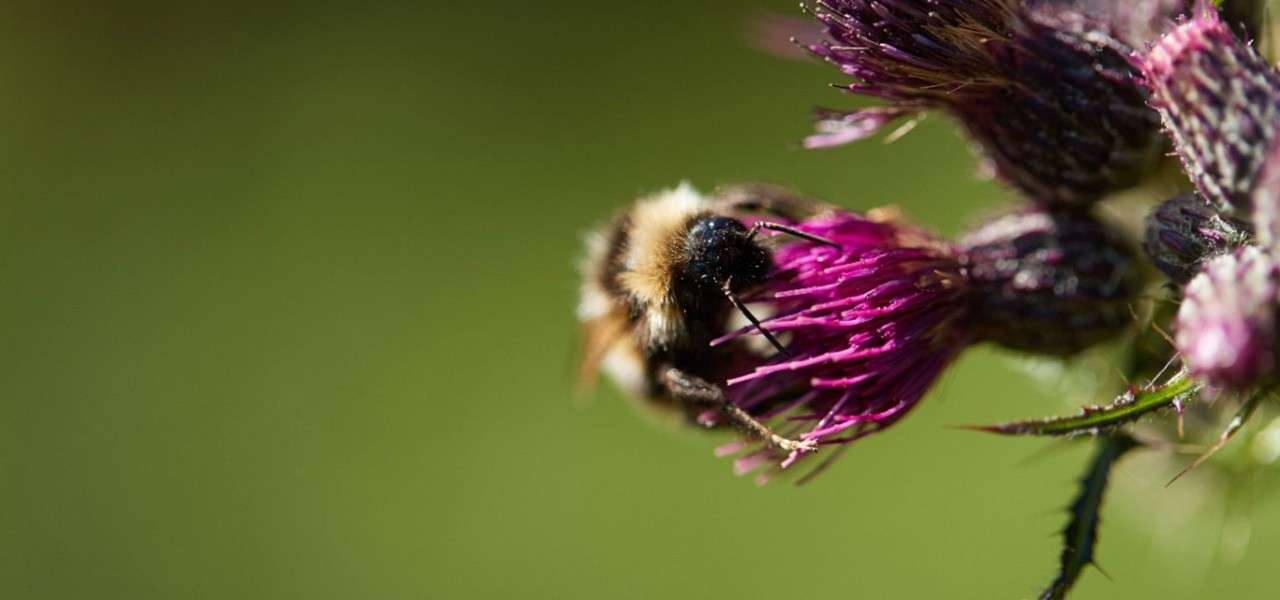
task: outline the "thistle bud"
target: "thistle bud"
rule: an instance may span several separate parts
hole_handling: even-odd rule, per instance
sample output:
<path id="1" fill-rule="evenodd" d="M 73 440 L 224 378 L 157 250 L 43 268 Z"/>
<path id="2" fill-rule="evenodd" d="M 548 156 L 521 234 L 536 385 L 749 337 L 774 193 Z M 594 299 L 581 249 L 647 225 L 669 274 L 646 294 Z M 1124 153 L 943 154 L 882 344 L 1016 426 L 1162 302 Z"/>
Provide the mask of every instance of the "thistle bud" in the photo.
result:
<path id="1" fill-rule="evenodd" d="M 1244 389 L 1264 382 L 1275 373 L 1276 316 L 1277 304 L 1280 299 L 1280 264 L 1268 253 L 1256 247 L 1246 246 L 1232 253 L 1222 255 L 1205 263 L 1201 270 L 1186 286 L 1176 320 L 1176 347 L 1190 373 L 1215 388 L 1234 390 Z"/>
<path id="2" fill-rule="evenodd" d="M 1186 171 L 1204 198 L 1223 211 L 1233 210 L 1243 215 L 1249 215 L 1253 186 L 1280 119 L 1280 76 L 1250 47 L 1240 41 L 1207 4 L 1200 3 L 1193 18 L 1168 33 L 1145 54 L 1137 59 L 1144 77 L 1144 83 L 1152 93 L 1152 104 L 1159 112 Z"/>
<path id="3" fill-rule="evenodd" d="M 1224 253 L 1247 242 L 1251 233 L 1249 224 L 1233 217 L 1223 215 L 1197 194 L 1187 193 L 1173 197 L 1158 206 L 1146 217 L 1144 250 L 1155 266 L 1176 283 L 1184 284 L 1194 276 L 1203 261 Z"/>
<path id="4" fill-rule="evenodd" d="M 815 7 L 815 15 L 826 27 L 828 40 L 809 46 L 810 50 L 856 80 L 845 87 L 848 91 L 889 100 L 892 106 L 844 113 L 825 111 L 819 124 L 822 134 L 807 141 L 810 146 L 834 145 L 867 136 L 896 116 L 939 108 L 958 118 L 978 144 L 996 175 L 1044 204 L 1081 205 L 1134 183 L 1155 154 L 1159 119 L 1146 107 L 1146 92 L 1132 80 L 1133 69 L 1126 58 L 1130 48 L 1105 32 L 1088 28 L 1086 21 L 1060 12 L 1032 10 L 1013 0 L 967 0 L 945 3 L 934 0 L 830 0 Z"/>
<path id="5" fill-rule="evenodd" d="M 1070 355 L 1115 335 L 1132 320 L 1129 304 L 1141 285 L 1133 254 L 1118 232 L 1080 211 L 1025 209 L 990 220 L 962 238 L 959 243 L 970 286 L 974 288 L 974 325 L 984 338 L 1012 349 L 1045 354 Z"/>

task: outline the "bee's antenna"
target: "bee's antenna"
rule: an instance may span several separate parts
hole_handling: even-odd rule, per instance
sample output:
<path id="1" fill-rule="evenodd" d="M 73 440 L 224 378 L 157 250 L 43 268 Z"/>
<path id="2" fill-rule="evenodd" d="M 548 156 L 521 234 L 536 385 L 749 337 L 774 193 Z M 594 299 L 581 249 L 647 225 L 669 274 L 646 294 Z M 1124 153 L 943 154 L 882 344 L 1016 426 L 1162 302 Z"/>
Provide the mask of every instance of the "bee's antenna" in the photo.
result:
<path id="1" fill-rule="evenodd" d="M 776 338 L 761 323 L 749 310 L 746 306 L 731 289 L 727 279 L 722 289 L 726 297 L 770 343 L 778 352 L 785 356 L 790 356 L 790 354 Z"/>
<path id="2" fill-rule="evenodd" d="M 837 243 L 822 237 L 807 233 L 791 227 L 777 223 L 760 221 L 753 224 L 748 233 L 748 240 L 753 239 L 760 229 L 767 229 L 784 233 L 813 242 L 833 247 L 841 250 L 841 246 Z"/>

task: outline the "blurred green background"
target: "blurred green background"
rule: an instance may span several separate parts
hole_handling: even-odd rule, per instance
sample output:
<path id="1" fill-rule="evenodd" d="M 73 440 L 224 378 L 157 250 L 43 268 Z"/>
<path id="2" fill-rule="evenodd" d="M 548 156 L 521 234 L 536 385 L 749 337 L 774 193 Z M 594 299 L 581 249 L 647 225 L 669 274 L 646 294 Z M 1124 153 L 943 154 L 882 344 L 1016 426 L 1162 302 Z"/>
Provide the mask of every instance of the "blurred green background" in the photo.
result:
<path id="1" fill-rule="evenodd" d="M 736 180 L 781 182 L 860 209 L 891 202 L 945 234 L 1006 200 L 1006 193 L 973 177 L 973 159 L 945 119 L 933 119 L 891 147 L 872 141 L 828 153 L 798 151 L 812 104 L 850 105 L 826 84 L 839 76 L 823 66 L 774 58 L 749 48 L 744 32 L 762 11 L 794 12 L 793 2 L 707 2 L 171 4 L 4 2 L 0 9 L 0 466 L 0 598 L 49 598 L 1014 598 L 1033 597 L 1052 574 L 1064 506 L 1089 450 L 1080 445 L 1042 455 L 1046 442 L 1002 439 L 945 427 L 1061 412 L 1063 404 L 1004 354 L 970 351 L 903 426 L 865 441 L 813 485 L 757 487 L 710 453 L 722 437 L 654 428 L 605 385 L 586 403 L 571 395 L 576 258 L 583 232 L 638 195 L 687 179 L 704 188 Z M 1280 547 L 1280 511 L 1263 503 L 1254 509 L 1253 544 L 1238 562 L 1214 554 L 1221 515 L 1206 511 L 1175 533 L 1137 518 L 1141 500 L 1109 504 L 1100 561 L 1115 580 L 1090 571 L 1076 598 L 1255 597 Z"/>

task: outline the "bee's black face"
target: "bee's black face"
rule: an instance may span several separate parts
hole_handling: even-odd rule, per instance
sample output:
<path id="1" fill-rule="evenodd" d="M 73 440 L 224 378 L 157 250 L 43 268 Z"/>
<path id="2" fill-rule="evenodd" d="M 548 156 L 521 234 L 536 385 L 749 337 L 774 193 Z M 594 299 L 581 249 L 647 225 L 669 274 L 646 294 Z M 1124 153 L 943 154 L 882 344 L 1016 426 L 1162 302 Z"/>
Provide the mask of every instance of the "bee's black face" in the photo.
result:
<path id="1" fill-rule="evenodd" d="M 763 281 L 770 271 L 772 264 L 767 250 L 749 238 L 749 229 L 738 220 L 720 216 L 707 216 L 695 220 L 687 234 L 687 261 L 679 275 L 684 291 L 706 297 L 711 295 L 722 296 L 722 289 L 727 281 L 735 292 L 755 285 Z"/>

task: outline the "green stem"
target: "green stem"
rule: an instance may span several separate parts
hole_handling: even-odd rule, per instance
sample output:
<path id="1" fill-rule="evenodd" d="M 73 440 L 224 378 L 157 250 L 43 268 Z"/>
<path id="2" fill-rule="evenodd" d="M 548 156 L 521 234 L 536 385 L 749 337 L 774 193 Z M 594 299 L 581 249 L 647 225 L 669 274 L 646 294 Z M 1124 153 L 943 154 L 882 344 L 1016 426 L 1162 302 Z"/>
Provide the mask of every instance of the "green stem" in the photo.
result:
<path id="1" fill-rule="evenodd" d="M 1086 566 L 1093 563 L 1100 522 L 1100 511 L 1111 468 L 1121 456 L 1139 445 L 1126 434 L 1101 436 L 1098 440 L 1096 453 L 1080 482 L 1080 488 L 1069 509 L 1070 518 L 1063 532 L 1063 549 L 1060 557 L 1058 574 L 1040 596 L 1040 600 L 1063 600 Z"/>

